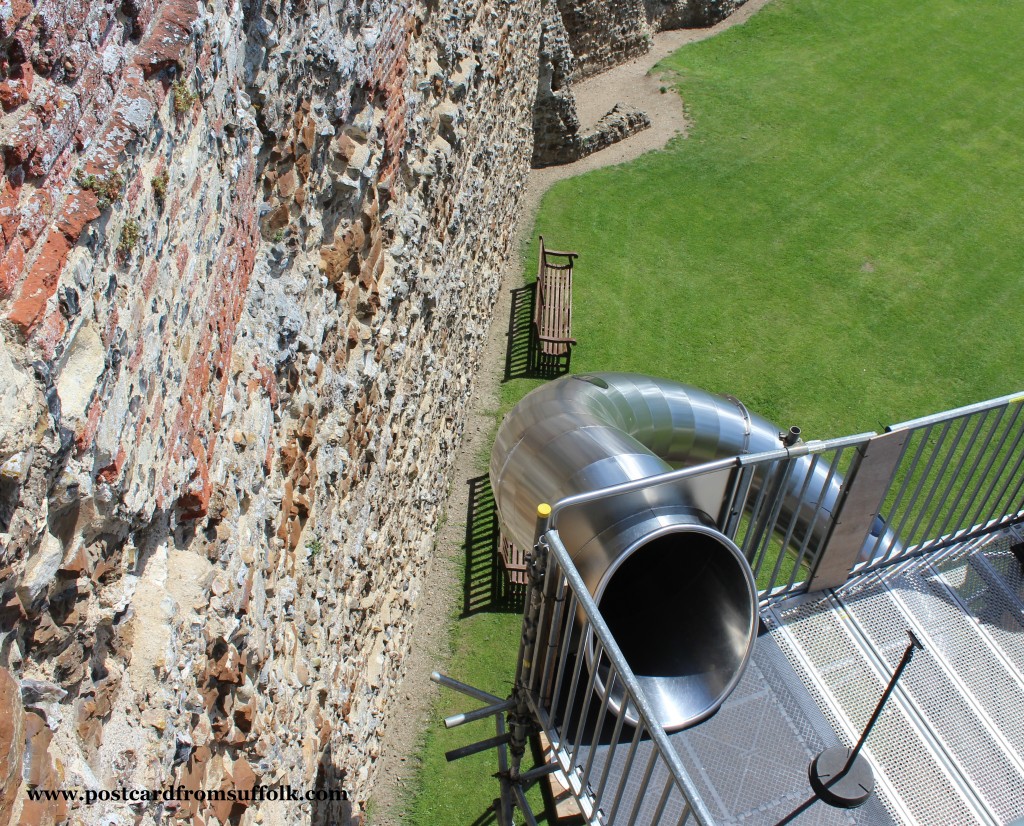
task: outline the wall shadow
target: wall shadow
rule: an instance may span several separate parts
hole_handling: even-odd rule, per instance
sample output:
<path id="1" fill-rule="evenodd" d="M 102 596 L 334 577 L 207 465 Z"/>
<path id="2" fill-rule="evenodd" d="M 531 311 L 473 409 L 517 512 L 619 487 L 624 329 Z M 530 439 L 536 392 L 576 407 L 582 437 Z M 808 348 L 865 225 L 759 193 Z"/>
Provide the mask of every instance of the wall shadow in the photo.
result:
<path id="1" fill-rule="evenodd" d="M 526 587 L 510 585 L 505 575 L 498 553 L 500 534 L 494 497 L 488 475 L 484 474 L 467 481 L 469 488 L 465 543 L 464 607 L 463 617 L 485 611 L 492 612 L 522 613 Z"/>
<path id="2" fill-rule="evenodd" d="M 345 787 L 346 771 L 337 766 L 333 758 L 330 744 L 320 757 L 314 788 L 318 797 L 325 798 L 312 801 L 310 826 L 362 826 L 364 820 L 362 816 L 353 815 L 351 803 L 346 799 L 329 799 L 330 797 L 341 798 L 345 796 Z"/>
<path id="3" fill-rule="evenodd" d="M 534 376 L 532 360 L 532 333 L 531 326 L 534 306 L 535 284 L 531 284 L 511 290 L 511 303 L 507 337 L 505 368 L 503 381 Z"/>

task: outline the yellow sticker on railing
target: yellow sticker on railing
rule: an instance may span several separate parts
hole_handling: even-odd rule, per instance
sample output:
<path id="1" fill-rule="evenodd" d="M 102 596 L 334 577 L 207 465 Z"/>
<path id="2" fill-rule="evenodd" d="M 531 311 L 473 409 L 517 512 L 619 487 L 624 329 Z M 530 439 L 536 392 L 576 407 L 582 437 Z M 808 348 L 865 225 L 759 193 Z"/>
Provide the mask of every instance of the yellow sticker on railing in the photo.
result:
<path id="1" fill-rule="evenodd" d="M 1020 394 L 1010 397 L 1008 404 L 1021 403 L 1024 399 L 1024 393 L 1020 393 Z"/>

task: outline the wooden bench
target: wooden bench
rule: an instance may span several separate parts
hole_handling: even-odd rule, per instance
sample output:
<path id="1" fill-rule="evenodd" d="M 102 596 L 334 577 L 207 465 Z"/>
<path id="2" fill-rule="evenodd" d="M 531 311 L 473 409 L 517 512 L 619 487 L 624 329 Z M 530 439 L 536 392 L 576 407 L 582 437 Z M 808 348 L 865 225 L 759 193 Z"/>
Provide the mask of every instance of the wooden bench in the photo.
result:
<path id="1" fill-rule="evenodd" d="M 499 556 L 507 578 L 510 585 L 517 586 L 527 586 L 528 580 L 526 557 L 526 553 L 518 548 L 502 534 L 500 538 Z"/>
<path id="2" fill-rule="evenodd" d="M 552 372 L 568 372 L 572 348 L 577 342 L 572 336 L 571 324 L 572 278 L 574 261 L 579 253 L 550 250 L 545 247 L 543 236 L 540 236 L 539 259 L 534 301 L 534 313 L 531 331 L 532 337 L 533 369 L 539 373 Z"/>

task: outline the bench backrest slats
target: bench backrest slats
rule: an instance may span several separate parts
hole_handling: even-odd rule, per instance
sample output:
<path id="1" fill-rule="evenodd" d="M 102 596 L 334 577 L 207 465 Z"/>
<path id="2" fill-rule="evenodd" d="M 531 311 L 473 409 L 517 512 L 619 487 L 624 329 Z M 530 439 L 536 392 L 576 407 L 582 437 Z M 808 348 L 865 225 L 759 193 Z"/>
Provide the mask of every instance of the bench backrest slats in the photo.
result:
<path id="1" fill-rule="evenodd" d="M 541 352 L 545 355 L 563 356 L 568 354 L 570 346 L 565 340 L 571 338 L 571 306 L 573 266 L 577 253 L 547 250 L 541 235 L 539 250 L 535 302 L 534 322 Z"/>

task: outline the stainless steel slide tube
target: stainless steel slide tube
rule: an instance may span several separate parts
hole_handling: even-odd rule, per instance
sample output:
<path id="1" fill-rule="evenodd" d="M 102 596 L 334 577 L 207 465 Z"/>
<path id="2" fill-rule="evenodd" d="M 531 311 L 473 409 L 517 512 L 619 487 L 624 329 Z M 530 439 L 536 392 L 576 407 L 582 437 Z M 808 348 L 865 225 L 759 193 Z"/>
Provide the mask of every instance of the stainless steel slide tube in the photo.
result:
<path id="1" fill-rule="evenodd" d="M 722 505 L 722 487 L 701 477 L 681 486 L 662 485 L 568 509 L 558 518 L 558 533 L 664 726 L 671 732 L 712 715 L 736 685 L 751 653 L 758 622 L 756 588 L 748 563 L 734 543 L 715 528 L 714 519 Z M 729 456 L 783 448 L 779 427 L 748 411 L 740 402 L 672 381 L 631 374 L 603 373 L 559 378 L 532 391 L 504 419 L 491 454 L 490 476 L 502 529 L 520 547 L 532 547 L 537 505 Z M 787 475 L 787 506 L 796 514 L 819 504 L 830 511 L 839 494 L 841 479 L 829 479 L 806 458 Z M 608 704 L 619 714 L 622 700 L 612 692 Z M 828 520 L 818 518 L 816 531 L 826 528 Z M 599 673 L 597 691 L 604 692 Z"/>

